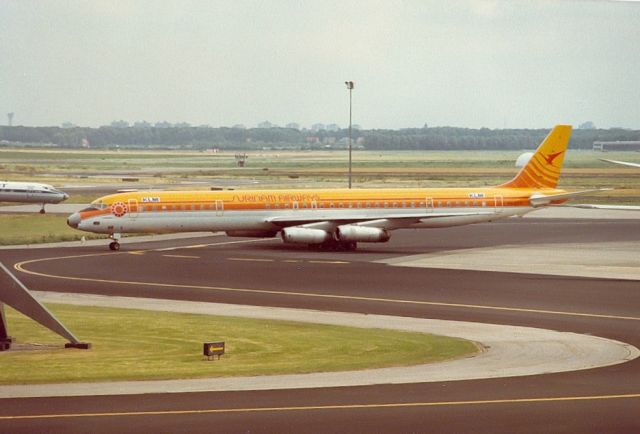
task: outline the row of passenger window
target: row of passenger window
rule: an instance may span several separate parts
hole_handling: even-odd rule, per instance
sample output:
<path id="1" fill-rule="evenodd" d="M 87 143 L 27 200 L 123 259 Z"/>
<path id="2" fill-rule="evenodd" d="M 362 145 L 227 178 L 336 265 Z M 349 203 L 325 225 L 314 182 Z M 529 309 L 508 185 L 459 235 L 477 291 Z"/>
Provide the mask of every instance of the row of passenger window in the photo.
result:
<path id="1" fill-rule="evenodd" d="M 385 202 L 378 201 L 361 201 L 357 202 L 319 202 L 321 203 L 309 202 L 265 203 L 264 207 L 267 209 L 314 209 L 353 208 L 357 209 L 376 208 L 390 208 L 405 209 L 426 208 L 426 201 L 420 201 Z M 134 204 L 131 210 L 132 212 L 141 211 L 151 212 L 152 211 L 195 211 L 204 210 L 223 211 L 221 202 L 216 208 L 216 204 L 195 204 L 179 205 L 155 204 L 139 205 L 137 210 Z M 438 200 L 429 203 L 429 208 L 487 207 L 487 201 L 442 201 Z"/>
<path id="2" fill-rule="evenodd" d="M 46 190 L 40 190 L 28 189 L 30 190 L 22 189 L 0 189 L 0 193 L 22 193 L 43 194 L 54 194 L 54 192 Z"/>
<path id="3" fill-rule="evenodd" d="M 215 204 L 187 204 L 183 205 L 161 204 L 155 204 L 151 205 L 147 204 L 148 205 L 139 205 L 138 209 L 141 211 L 151 212 L 152 211 L 183 211 L 216 210 L 221 210 L 222 204 L 220 204 L 218 209 Z M 135 212 L 137 210 L 134 204 L 131 211 Z"/>
<path id="4" fill-rule="evenodd" d="M 400 202 L 377 201 L 373 202 L 367 201 L 361 202 L 330 202 L 326 203 L 304 202 L 299 203 L 295 202 L 287 203 L 265 203 L 265 208 L 270 209 L 309 208 L 313 209 L 318 208 L 322 209 L 327 208 L 417 208 L 424 208 L 427 202 L 412 201 L 408 202 L 404 201 Z M 441 208 L 445 207 L 449 208 L 454 207 L 487 207 L 487 201 L 445 201 L 437 200 L 429 203 L 429 207 Z"/>

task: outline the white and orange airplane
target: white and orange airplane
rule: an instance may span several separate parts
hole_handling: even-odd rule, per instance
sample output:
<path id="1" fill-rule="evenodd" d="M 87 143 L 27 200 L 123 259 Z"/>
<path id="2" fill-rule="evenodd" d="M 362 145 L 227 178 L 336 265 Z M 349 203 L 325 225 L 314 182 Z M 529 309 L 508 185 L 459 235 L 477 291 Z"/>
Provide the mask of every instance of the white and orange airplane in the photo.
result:
<path id="1" fill-rule="evenodd" d="M 392 230 L 410 228 L 438 228 L 485 222 L 528 213 L 536 208 L 563 203 L 570 198 L 596 190 L 569 192 L 556 188 L 571 132 L 571 125 L 557 125 L 546 137 L 530 160 L 511 181 L 494 187 L 458 188 L 264 190 L 232 191 L 142 191 L 113 194 L 95 200 L 89 207 L 71 215 L 67 225 L 84 231 L 108 234 L 112 241 L 109 248 L 119 250 L 119 239 L 123 233 L 164 233 L 202 231 L 225 231 L 229 236 L 248 237 L 273 237 L 279 234 L 285 243 L 302 243 L 328 249 L 354 250 L 359 242 L 387 242 Z"/>

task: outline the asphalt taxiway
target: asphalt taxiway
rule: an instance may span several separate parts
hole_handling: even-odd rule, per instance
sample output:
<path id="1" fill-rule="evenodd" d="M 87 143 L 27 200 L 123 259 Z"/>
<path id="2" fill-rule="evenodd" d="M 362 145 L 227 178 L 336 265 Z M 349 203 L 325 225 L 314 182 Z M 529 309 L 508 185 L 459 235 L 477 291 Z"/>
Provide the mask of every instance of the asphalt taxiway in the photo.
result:
<path id="1" fill-rule="evenodd" d="M 631 219 L 580 220 L 531 218 L 446 229 L 396 232 L 388 244 L 362 245 L 357 253 L 314 252 L 284 245 L 278 240 L 234 240 L 219 236 L 123 243 L 122 252 L 107 252 L 106 244 L 60 248 L 1 250 L 0 260 L 9 265 L 19 264 L 19 277 L 33 290 L 246 305 L 459 321 L 537 328 L 611 339 L 640 347 L 640 283 L 632 278 L 619 278 L 615 267 L 637 268 L 633 261 L 640 238 L 640 221 Z M 640 360 L 633 361 L 594 369 L 504 378 L 298 389 L 38 398 L 9 398 L 0 400 L 0 431 L 15 432 L 54 431 L 108 431 L 210 432 L 213 428 L 225 432 L 640 432 Z M 608 278 L 539 272 L 574 251 L 568 261 L 580 262 L 578 253 L 602 254 L 603 270 L 611 266 Z M 509 257 L 509 266 L 526 266 L 532 254 L 537 254 L 536 267 L 484 271 L 477 248 L 494 258 Z M 423 260 L 424 256 L 455 259 L 456 267 L 446 269 L 442 263 L 421 264 L 417 267 L 395 266 L 391 263 Z M 517 250 L 518 245 L 538 248 Z"/>

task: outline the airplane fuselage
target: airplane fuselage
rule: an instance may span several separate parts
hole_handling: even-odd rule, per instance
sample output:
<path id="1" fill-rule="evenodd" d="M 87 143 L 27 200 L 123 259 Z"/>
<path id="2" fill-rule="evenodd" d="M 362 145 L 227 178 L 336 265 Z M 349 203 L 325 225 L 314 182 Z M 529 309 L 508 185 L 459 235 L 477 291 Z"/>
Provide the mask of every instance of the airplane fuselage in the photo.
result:
<path id="1" fill-rule="evenodd" d="M 24 182 L 0 181 L 0 202 L 42 203 L 40 204 L 53 203 L 58 203 L 68 198 L 67 194 L 47 184 Z"/>
<path id="2" fill-rule="evenodd" d="M 365 189 L 315 190 L 259 190 L 222 192 L 190 191 L 129 192 L 107 196 L 93 203 L 91 207 L 69 218 L 70 225 L 81 230 L 98 233 L 121 233 L 215 231 L 227 231 L 233 234 L 237 231 L 275 233 L 296 222 L 301 225 L 330 220 L 338 225 L 361 221 L 393 220 L 398 222 L 398 228 L 405 227 L 422 228 L 451 226 L 482 222 L 515 215 L 522 215 L 534 209 L 528 199 L 533 193 L 532 189 L 470 188 L 452 189 Z M 548 194 L 561 194 L 562 190 L 551 189 L 543 191 Z M 280 221 L 279 217 L 286 217 L 286 222 Z"/>

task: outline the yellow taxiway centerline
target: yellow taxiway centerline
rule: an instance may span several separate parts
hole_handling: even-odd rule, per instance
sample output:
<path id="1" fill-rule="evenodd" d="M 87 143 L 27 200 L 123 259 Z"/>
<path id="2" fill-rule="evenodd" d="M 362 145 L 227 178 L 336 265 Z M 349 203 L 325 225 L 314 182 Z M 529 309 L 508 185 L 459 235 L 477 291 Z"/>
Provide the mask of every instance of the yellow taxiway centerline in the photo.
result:
<path id="1" fill-rule="evenodd" d="M 173 258 L 182 258 L 195 259 L 199 259 L 202 257 L 198 256 L 182 255 L 165 254 L 161 256 Z"/>
<path id="2" fill-rule="evenodd" d="M 503 399 L 493 400 L 459 401 L 423 402 L 367 404 L 328 405 L 306 406 L 229 408 L 189 410 L 169 410 L 126 412 L 82 413 L 52 414 L 0 416 L 0 420 L 61 419 L 66 418 L 109 417 L 140 416 L 176 415 L 240 413 L 277 412 L 336 410 L 365 409 L 383 409 L 429 407 L 463 406 L 480 405 L 553 403 L 562 402 L 577 402 L 628 399 L 640 399 L 640 394 L 607 395 L 538 398 Z"/>
<path id="3" fill-rule="evenodd" d="M 130 281 L 54 275 L 27 270 L 23 267 L 29 264 L 48 261 L 86 257 L 109 255 L 114 255 L 113 251 L 95 254 L 80 255 L 35 259 L 19 262 L 14 265 L 15 269 L 26 274 L 50 278 L 76 281 L 106 283 L 125 285 L 152 286 L 170 288 L 182 288 L 199 289 L 231 292 L 304 297 L 313 298 L 360 301 L 429 306 L 461 308 L 480 310 L 490 310 L 516 312 L 568 316 L 623 320 L 640 321 L 640 317 L 574 312 L 512 307 L 440 302 L 417 300 L 359 296 L 347 295 L 280 291 L 276 290 L 240 288 L 235 288 L 216 286 L 165 283 L 159 282 L 152 282 Z M 122 252 L 117 254 L 127 253 Z"/>
<path id="4" fill-rule="evenodd" d="M 226 260 L 235 261 L 255 262 L 275 262 L 275 260 L 274 259 L 260 258 L 246 258 L 230 257 Z"/>

